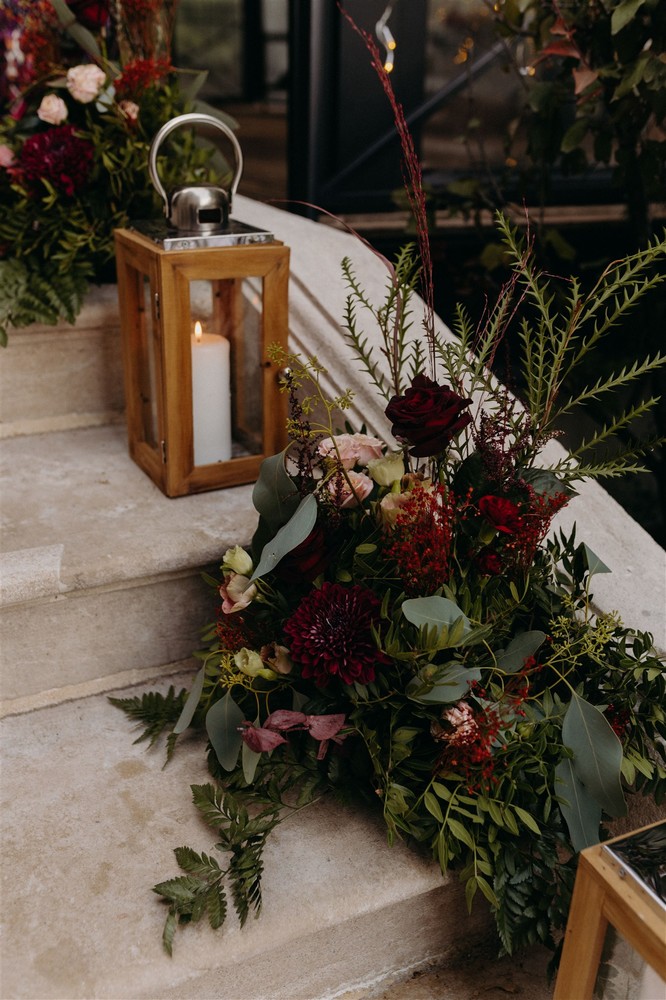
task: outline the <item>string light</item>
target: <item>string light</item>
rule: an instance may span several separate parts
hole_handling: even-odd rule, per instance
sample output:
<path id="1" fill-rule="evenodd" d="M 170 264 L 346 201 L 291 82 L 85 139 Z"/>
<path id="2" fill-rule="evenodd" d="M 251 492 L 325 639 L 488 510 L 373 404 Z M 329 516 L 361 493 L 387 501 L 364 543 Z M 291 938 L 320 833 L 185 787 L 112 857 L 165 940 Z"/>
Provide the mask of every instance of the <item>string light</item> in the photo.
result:
<path id="1" fill-rule="evenodd" d="M 392 4 L 388 4 L 381 17 L 376 24 L 375 29 L 377 37 L 385 48 L 386 52 L 384 62 L 384 68 L 385 72 L 390 73 L 394 69 L 395 57 L 394 55 L 397 44 L 393 35 L 387 24 L 392 12 Z"/>

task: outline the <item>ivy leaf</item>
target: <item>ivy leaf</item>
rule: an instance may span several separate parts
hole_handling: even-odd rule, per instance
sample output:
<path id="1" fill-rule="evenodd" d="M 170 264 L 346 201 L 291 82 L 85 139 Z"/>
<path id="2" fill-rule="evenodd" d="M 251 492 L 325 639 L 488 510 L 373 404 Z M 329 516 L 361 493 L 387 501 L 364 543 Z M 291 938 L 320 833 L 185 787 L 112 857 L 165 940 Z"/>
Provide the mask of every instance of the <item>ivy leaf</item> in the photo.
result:
<path id="1" fill-rule="evenodd" d="M 282 558 L 305 540 L 314 528 L 317 516 L 317 503 L 313 494 L 308 494 L 300 503 L 290 520 L 280 528 L 276 535 L 263 547 L 259 563 L 253 573 L 251 579 L 253 581 L 267 574 L 279 563 Z"/>
<path id="2" fill-rule="evenodd" d="M 239 728 L 244 720 L 244 713 L 231 696 L 231 692 L 227 691 L 225 695 L 210 708 L 206 716 L 205 724 L 208 736 L 221 766 L 228 771 L 232 771 L 236 765 L 239 751 L 242 741 L 242 736 Z"/>
<path id="3" fill-rule="evenodd" d="M 599 842 L 599 831 L 601 820 L 601 807 L 590 795 L 575 773 L 572 760 L 568 758 L 559 763 L 555 770 L 556 785 L 563 786 L 557 789 L 557 795 L 561 798 L 560 809 L 567 825 L 574 850 L 578 852 Z"/>
<path id="4" fill-rule="evenodd" d="M 562 728 L 562 741 L 573 753 L 572 767 L 577 777 L 584 785 L 588 792 L 607 814 L 614 817 L 626 814 L 626 804 L 621 785 L 622 746 L 618 738 L 601 712 L 574 692 L 564 717 Z"/>
<path id="5" fill-rule="evenodd" d="M 534 654 L 544 642 L 547 634 L 538 630 L 532 630 L 521 634 L 512 639 L 504 651 L 497 656 L 497 667 L 510 674 L 523 667 L 525 660 Z"/>
<path id="6" fill-rule="evenodd" d="M 431 596 L 429 597 L 408 599 L 402 603 L 402 611 L 405 618 L 411 623 L 419 627 L 425 626 L 437 628 L 440 632 L 444 627 L 448 627 L 462 619 L 464 636 L 472 630 L 470 621 L 453 601 L 440 596 Z"/>

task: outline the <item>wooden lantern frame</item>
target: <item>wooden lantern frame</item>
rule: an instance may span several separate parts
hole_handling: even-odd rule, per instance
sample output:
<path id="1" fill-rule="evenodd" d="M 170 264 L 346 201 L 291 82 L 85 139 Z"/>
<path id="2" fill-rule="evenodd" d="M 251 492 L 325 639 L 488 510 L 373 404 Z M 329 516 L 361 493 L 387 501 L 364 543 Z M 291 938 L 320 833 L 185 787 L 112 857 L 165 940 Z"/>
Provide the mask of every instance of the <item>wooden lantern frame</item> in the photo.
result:
<path id="1" fill-rule="evenodd" d="M 166 250 L 139 232 L 120 229 L 115 232 L 116 253 L 125 385 L 128 441 L 131 457 L 169 498 L 256 481 L 262 460 L 286 447 L 287 402 L 279 387 L 279 368 L 267 357 L 267 347 L 275 343 L 287 350 L 289 251 L 280 241 L 187 250 Z M 190 293 L 190 281 L 210 281 L 216 290 L 214 309 L 223 314 L 238 308 L 242 279 L 261 278 L 262 286 L 260 387 L 262 399 L 262 438 L 259 452 L 205 465 L 194 465 Z M 154 441 L 146 433 L 145 408 L 154 392 L 156 408 Z M 232 367 L 232 392 L 242 413 L 243 397 L 242 376 Z M 155 385 L 150 388 L 147 337 L 151 335 Z M 231 344 L 236 356 L 243 350 L 242 333 Z M 150 288 L 150 325 L 146 312 L 146 278 Z"/>
<path id="2" fill-rule="evenodd" d="M 663 820 L 633 832 L 581 851 L 553 1000 L 592 1000 L 608 926 L 612 925 L 617 931 L 660 977 L 666 981 L 666 909 L 647 889 L 643 882 L 611 851 L 615 843 L 663 824 Z"/>

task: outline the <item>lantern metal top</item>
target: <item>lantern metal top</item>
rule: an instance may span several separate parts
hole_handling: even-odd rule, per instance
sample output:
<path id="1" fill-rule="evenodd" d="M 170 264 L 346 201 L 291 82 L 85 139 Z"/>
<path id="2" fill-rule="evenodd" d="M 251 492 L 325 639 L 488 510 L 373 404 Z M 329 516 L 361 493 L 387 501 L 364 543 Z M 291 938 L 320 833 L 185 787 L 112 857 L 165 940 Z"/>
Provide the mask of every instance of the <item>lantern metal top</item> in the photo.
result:
<path id="1" fill-rule="evenodd" d="M 153 138 L 149 155 L 149 174 L 154 187 L 164 202 L 165 223 L 153 220 L 132 222 L 132 227 L 166 250 L 183 250 L 269 242 L 273 241 L 273 234 L 230 218 L 233 197 L 237 189 L 243 167 L 243 156 L 239 143 L 231 129 L 222 121 L 208 114 L 189 113 L 175 117 L 164 124 Z M 164 140 L 174 131 L 183 126 L 202 126 L 205 132 L 217 145 L 221 138 L 228 140 L 233 150 L 235 160 L 231 184 L 228 189 L 210 184 L 188 184 L 178 186 L 167 194 L 157 169 L 158 151 Z"/>

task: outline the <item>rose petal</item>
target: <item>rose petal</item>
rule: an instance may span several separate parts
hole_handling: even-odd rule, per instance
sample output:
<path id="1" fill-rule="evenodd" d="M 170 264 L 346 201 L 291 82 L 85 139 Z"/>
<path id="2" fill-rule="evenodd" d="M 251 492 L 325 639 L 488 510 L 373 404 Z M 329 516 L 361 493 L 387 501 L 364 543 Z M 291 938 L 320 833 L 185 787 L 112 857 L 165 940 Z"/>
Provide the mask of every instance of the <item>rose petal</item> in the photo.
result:
<path id="1" fill-rule="evenodd" d="M 264 723 L 264 728 L 272 730 L 287 730 L 299 726 L 304 726 L 308 718 L 304 713 L 287 710 L 277 710 L 269 715 Z"/>
<path id="2" fill-rule="evenodd" d="M 259 753 L 269 751 L 274 749 L 279 745 L 287 742 L 285 738 L 280 734 L 264 728 L 256 728 L 251 723 L 245 722 L 245 727 L 242 732 L 242 739 L 252 751 Z"/>
<path id="3" fill-rule="evenodd" d="M 344 724 L 345 718 L 345 714 L 337 714 L 333 715 L 315 715 L 307 716 L 307 727 L 312 737 L 317 740 L 328 740 L 332 738 L 337 734 Z"/>

